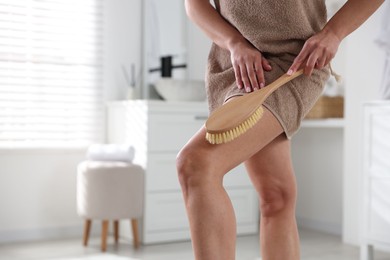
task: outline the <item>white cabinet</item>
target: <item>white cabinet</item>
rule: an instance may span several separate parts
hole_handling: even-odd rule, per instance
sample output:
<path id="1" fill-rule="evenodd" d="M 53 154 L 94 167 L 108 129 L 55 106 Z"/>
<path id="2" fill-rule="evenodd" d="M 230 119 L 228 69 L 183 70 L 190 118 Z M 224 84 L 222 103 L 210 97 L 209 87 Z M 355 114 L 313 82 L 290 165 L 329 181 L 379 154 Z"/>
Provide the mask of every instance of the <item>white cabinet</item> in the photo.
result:
<path id="1" fill-rule="evenodd" d="M 145 208 L 142 230 L 142 239 L 144 244 L 190 239 L 189 224 L 187 218 L 183 199 L 177 175 L 175 163 L 177 154 L 194 133 L 198 131 L 204 123 L 208 115 L 207 104 L 202 102 L 172 102 L 144 100 L 137 100 L 133 101 L 127 101 L 109 102 L 108 107 L 108 143 L 130 143 L 135 146 L 136 152 L 134 162 L 144 167 L 146 171 Z M 224 185 L 232 201 L 235 211 L 237 222 L 237 234 L 249 234 L 258 232 L 259 211 L 256 193 L 243 166 L 241 165 L 224 177 Z"/>
<path id="2" fill-rule="evenodd" d="M 364 135 L 363 164 L 364 185 L 363 194 L 364 194 L 362 223 L 363 231 L 363 242 L 361 250 L 361 260 L 373 260 L 373 246 L 377 246 L 386 249 L 390 249 L 390 101 L 377 101 L 364 104 Z"/>

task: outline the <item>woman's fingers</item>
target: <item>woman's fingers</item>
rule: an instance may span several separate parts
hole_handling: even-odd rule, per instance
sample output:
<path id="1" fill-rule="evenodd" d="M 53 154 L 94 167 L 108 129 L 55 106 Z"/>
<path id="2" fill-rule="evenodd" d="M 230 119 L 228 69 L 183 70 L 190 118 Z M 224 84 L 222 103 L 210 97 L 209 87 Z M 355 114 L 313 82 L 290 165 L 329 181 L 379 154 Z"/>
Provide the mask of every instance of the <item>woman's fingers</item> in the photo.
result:
<path id="1" fill-rule="evenodd" d="M 304 63 L 307 59 L 307 55 L 308 56 L 310 52 L 306 44 L 305 44 L 301 51 L 298 55 L 294 60 L 292 65 L 290 67 L 287 73 L 289 75 L 291 75 L 299 69 Z"/>
<path id="2" fill-rule="evenodd" d="M 248 76 L 247 69 L 245 65 L 245 64 L 241 65 L 240 66 L 241 79 L 244 85 L 245 89 L 247 92 L 251 92 L 252 88 L 251 89 L 251 84 Z"/>
<path id="3" fill-rule="evenodd" d="M 256 68 L 254 64 L 250 65 L 252 64 L 247 63 L 246 66 L 247 71 L 248 75 L 251 85 L 251 90 L 259 89 L 259 83 L 256 74 Z"/>
<path id="4" fill-rule="evenodd" d="M 338 49 L 340 43 L 340 39 L 334 35 L 331 31 L 327 30 L 323 30 L 308 39 L 305 43 L 301 51 L 295 59 L 293 63 L 286 74 L 290 75 L 296 71 L 301 67 L 304 67 L 305 74 L 310 76 L 314 69 L 321 69 L 329 63 L 335 55 Z"/>
<path id="5" fill-rule="evenodd" d="M 309 76 L 312 74 L 313 70 L 317 63 L 319 56 L 316 52 L 312 52 L 314 53 L 311 53 L 307 60 L 306 65 L 305 63 L 304 73 Z"/>
<path id="6" fill-rule="evenodd" d="M 259 89 L 264 86 L 264 75 L 262 66 L 261 61 L 261 56 L 257 61 L 253 62 L 252 60 L 245 60 L 240 63 L 237 65 L 238 69 L 235 68 L 235 70 L 236 78 L 237 82 L 241 82 L 245 88 L 246 92 L 251 92 L 255 90 Z M 237 77 L 239 77 L 238 81 Z"/>
<path id="7" fill-rule="evenodd" d="M 267 60 L 263 58 L 261 52 L 246 42 L 245 44 L 241 43 L 236 45 L 230 49 L 231 55 L 231 59 L 235 73 L 236 82 L 239 89 L 245 88 L 245 91 L 248 92 L 259 89 L 265 86 L 264 70 L 270 71 L 272 68 Z"/>
<path id="8" fill-rule="evenodd" d="M 271 71 L 272 69 L 272 68 L 268 60 L 263 57 L 262 60 L 262 68 L 267 71 Z"/>
<path id="9" fill-rule="evenodd" d="M 256 71 L 256 75 L 258 80 L 259 86 L 259 88 L 263 88 L 265 86 L 265 82 L 264 71 L 262 61 L 263 58 L 259 59 L 261 60 L 257 60 L 257 62 L 255 64 Z"/>
<path id="10" fill-rule="evenodd" d="M 242 79 L 240 79 L 243 83 L 247 92 L 250 92 L 254 90 L 257 90 L 265 86 L 264 68 L 266 68 L 268 71 L 272 69 L 270 65 L 267 60 L 262 57 L 260 53 L 256 53 L 258 57 L 255 57 L 255 61 L 252 61 L 252 59 L 246 59 L 242 60 L 242 62 L 239 66 L 239 73 Z"/>
<path id="11" fill-rule="evenodd" d="M 326 56 L 321 56 L 317 61 L 315 67 L 317 69 L 321 69 L 327 64 L 327 60 L 328 60 Z"/>
<path id="12" fill-rule="evenodd" d="M 241 79 L 240 67 L 234 62 L 233 65 L 234 70 L 235 74 L 236 83 L 239 89 L 242 89 L 243 87 L 243 83 Z"/>

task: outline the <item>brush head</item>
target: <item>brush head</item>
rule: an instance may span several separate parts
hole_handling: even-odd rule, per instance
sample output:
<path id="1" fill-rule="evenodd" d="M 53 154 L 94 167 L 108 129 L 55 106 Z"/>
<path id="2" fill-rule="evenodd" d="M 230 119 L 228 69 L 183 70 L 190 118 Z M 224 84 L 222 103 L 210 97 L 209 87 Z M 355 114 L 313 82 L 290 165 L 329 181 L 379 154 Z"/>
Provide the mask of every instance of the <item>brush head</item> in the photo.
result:
<path id="1" fill-rule="evenodd" d="M 238 125 L 229 130 L 222 132 L 218 132 L 210 133 L 207 129 L 206 138 L 206 139 L 209 143 L 214 144 L 220 144 L 229 142 L 235 139 L 239 136 L 244 133 L 256 124 L 261 118 L 263 113 L 263 109 L 260 105 L 251 116 Z"/>
<path id="2" fill-rule="evenodd" d="M 266 92 L 266 87 L 257 91 L 232 99 L 214 111 L 210 116 L 206 122 L 205 125 L 207 131 L 206 138 L 211 144 L 220 144 L 229 142 L 233 140 L 244 133 L 260 120 L 263 113 L 263 109 L 261 105 L 263 101 L 263 97 Z"/>

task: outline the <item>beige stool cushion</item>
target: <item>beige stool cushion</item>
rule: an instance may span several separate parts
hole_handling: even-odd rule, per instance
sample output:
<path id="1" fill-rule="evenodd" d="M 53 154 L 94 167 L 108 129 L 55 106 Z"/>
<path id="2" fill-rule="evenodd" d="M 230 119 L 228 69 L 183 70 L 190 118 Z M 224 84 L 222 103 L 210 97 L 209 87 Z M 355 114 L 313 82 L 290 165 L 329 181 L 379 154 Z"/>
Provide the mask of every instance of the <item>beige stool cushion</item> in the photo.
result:
<path id="1" fill-rule="evenodd" d="M 77 170 L 77 211 L 80 216 L 90 219 L 102 219 L 111 220 L 138 218 L 143 216 L 144 192 L 144 170 L 140 166 L 124 162 L 112 162 L 84 161 L 79 164 Z"/>

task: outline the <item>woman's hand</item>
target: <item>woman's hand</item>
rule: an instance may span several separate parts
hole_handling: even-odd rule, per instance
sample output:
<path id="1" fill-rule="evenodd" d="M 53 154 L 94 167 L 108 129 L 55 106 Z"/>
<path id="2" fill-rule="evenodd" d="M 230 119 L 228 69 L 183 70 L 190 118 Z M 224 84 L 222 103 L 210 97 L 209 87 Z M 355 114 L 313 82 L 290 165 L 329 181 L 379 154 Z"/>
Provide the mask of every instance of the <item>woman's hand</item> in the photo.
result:
<path id="1" fill-rule="evenodd" d="M 305 43 L 302 49 L 297 57 L 295 58 L 293 63 L 287 73 L 289 76 L 300 68 L 303 68 L 306 75 L 311 75 L 314 68 L 318 69 L 322 69 L 324 66 L 328 65 L 335 55 L 337 51 L 341 41 L 332 31 L 327 30 L 323 30 L 308 39 Z"/>
<path id="2" fill-rule="evenodd" d="M 244 86 L 247 93 L 266 85 L 265 84 L 264 75 L 263 70 L 271 70 L 271 66 L 258 50 L 247 41 L 240 32 L 223 18 L 210 3 L 210 0 L 186 0 L 185 3 L 187 14 L 219 47 L 230 51 L 232 64 L 234 69 L 236 81 L 239 88 L 242 89 Z"/>
<path id="3" fill-rule="evenodd" d="M 251 92 L 255 90 L 259 89 L 265 86 L 264 70 L 269 71 L 272 69 L 269 63 L 262 55 L 260 51 L 259 51 L 247 42 L 240 42 L 233 45 L 233 47 L 229 48 L 231 55 L 231 61 L 234 69 L 236 81 L 239 89 L 245 88 L 246 92 Z"/>

